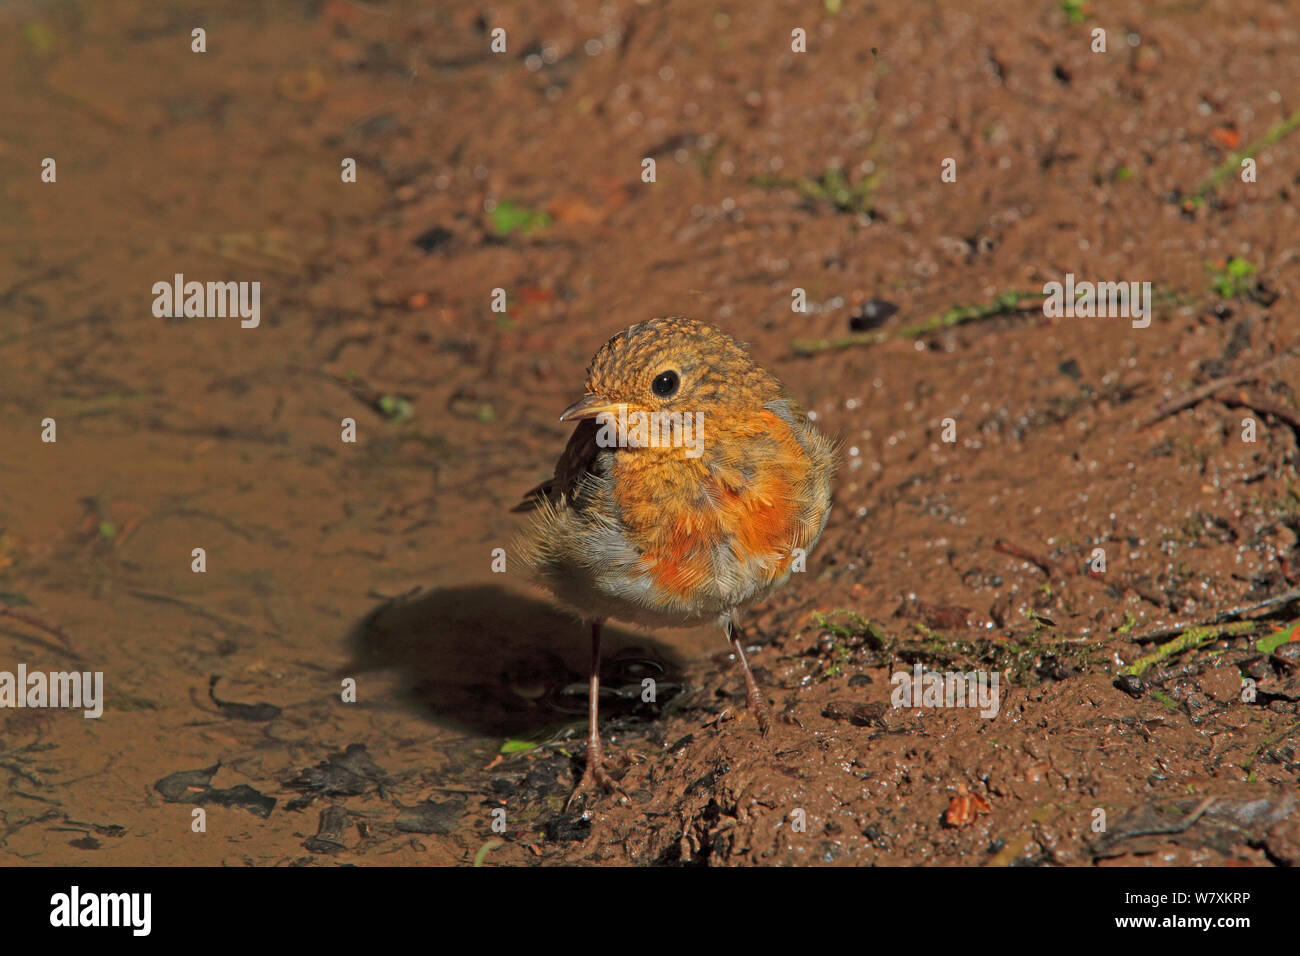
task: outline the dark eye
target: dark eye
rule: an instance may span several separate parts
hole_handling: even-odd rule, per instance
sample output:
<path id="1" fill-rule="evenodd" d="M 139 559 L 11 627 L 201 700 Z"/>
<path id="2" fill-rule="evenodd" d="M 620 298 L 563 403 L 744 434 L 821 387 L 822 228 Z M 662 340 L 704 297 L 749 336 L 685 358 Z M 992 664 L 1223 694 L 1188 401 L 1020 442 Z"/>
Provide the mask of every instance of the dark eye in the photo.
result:
<path id="1" fill-rule="evenodd" d="M 651 387 L 654 394 L 662 398 L 667 398 L 675 394 L 679 386 L 679 376 L 676 371 L 670 370 L 660 374 L 654 379 Z"/>

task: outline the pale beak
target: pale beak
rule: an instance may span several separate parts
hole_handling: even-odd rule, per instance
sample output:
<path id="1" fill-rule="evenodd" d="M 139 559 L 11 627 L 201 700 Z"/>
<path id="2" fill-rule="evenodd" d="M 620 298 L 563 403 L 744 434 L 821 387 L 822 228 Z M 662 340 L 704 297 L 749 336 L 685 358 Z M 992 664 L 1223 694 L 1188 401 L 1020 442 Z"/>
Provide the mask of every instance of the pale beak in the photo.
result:
<path id="1" fill-rule="evenodd" d="M 603 413 L 615 413 L 623 403 L 615 402 L 599 396 L 588 394 L 567 408 L 560 417 L 560 422 L 594 418 Z"/>

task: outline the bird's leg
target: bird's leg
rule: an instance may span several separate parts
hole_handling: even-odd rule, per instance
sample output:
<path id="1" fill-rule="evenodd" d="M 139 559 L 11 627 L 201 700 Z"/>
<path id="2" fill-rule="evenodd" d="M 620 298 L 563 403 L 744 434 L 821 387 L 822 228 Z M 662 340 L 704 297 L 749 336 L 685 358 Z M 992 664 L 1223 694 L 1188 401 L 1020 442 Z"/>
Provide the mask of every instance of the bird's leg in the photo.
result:
<path id="1" fill-rule="evenodd" d="M 749 703 L 756 716 L 761 734 L 766 737 L 770 730 L 772 722 L 772 712 L 767 700 L 753 675 L 746 658 L 743 647 L 744 630 L 737 621 L 729 620 L 726 625 L 727 635 L 733 646 L 744 675 Z"/>
<path id="2" fill-rule="evenodd" d="M 617 792 L 619 788 L 603 767 L 603 753 L 598 724 L 598 715 L 600 648 L 602 620 L 598 619 L 592 622 L 592 646 L 589 679 L 589 729 L 583 776 L 567 802 L 566 809 L 571 806 L 579 794 L 596 786 L 610 793 Z"/>

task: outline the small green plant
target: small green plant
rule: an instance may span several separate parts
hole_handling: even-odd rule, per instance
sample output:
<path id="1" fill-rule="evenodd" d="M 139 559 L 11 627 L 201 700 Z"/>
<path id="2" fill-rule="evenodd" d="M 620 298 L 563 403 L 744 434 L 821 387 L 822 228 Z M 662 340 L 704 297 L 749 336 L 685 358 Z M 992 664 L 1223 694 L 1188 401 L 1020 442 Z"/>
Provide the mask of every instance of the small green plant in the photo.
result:
<path id="1" fill-rule="evenodd" d="M 1151 691 L 1151 696 L 1160 703 L 1171 710 L 1178 710 L 1178 703 L 1162 690 L 1155 689 Z"/>
<path id="2" fill-rule="evenodd" d="M 778 176 L 762 176 L 751 178 L 751 184 L 764 189 L 795 188 L 808 199 L 829 204 L 838 211 L 850 213 L 869 214 L 871 210 L 870 196 L 882 176 L 879 171 L 852 183 L 839 168 L 830 168 L 814 178 L 804 177 L 797 180 Z"/>
<path id="3" fill-rule="evenodd" d="M 851 651 L 847 648 L 840 645 L 836 645 L 836 652 L 839 659 L 826 666 L 821 675 L 822 679 L 828 679 L 840 676 L 842 674 L 845 663 L 851 661 L 852 657 Z"/>
<path id="4" fill-rule="evenodd" d="M 531 209 L 511 199 L 507 198 L 497 203 L 490 213 L 493 230 L 499 236 L 504 237 L 518 231 L 526 235 L 548 226 L 552 220 L 546 213 Z"/>
<path id="5" fill-rule="evenodd" d="M 1238 257 L 1232 257 L 1221 268 L 1213 263 L 1207 263 L 1206 267 L 1212 274 L 1211 286 L 1216 294 L 1225 299 L 1249 293 L 1256 284 L 1254 277 L 1257 271 L 1256 266 L 1249 261 Z"/>
<path id="6" fill-rule="evenodd" d="M 393 395 L 383 395 L 376 403 L 378 408 L 390 422 L 398 423 L 403 422 L 411 418 L 413 414 L 413 406 L 407 399 Z"/>
<path id="7" fill-rule="evenodd" d="M 1083 0 L 1061 0 L 1060 7 L 1070 24 L 1078 24 L 1084 22 L 1088 14 Z"/>
<path id="8" fill-rule="evenodd" d="M 823 680 L 840 676 L 855 660 L 855 651 L 859 649 L 880 650 L 888 643 L 885 634 L 875 623 L 864 619 L 855 612 L 843 609 L 837 609 L 827 614 L 815 611 L 811 620 L 814 627 L 824 630 L 833 640 L 823 652 L 829 660 L 822 664 L 816 679 Z"/>
<path id="9" fill-rule="evenodd" d="M 871 207 L 869 197 L 875 183 L 874 177 L 867 177 L 854 184 L 848 180 L 840 169 L 828 169 L 815 179 L 805 178 L 799 181 L 798 186 L 800 192 L 811 199 L 828 202 L 839 211 L 853 213 L 869 213 Z"/>

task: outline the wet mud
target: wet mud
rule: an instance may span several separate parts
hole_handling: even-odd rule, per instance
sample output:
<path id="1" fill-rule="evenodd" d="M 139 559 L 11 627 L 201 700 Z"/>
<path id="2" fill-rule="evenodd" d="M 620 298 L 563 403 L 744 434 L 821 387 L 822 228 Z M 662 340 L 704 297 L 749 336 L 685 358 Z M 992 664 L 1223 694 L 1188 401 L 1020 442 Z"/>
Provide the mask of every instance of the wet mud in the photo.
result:
<path id="1" fill-rule="evenodd" d="M 0 670 L 103 672 L 103 716 L 53 708 L 0 708 L 0 859 L 8 864 L 395 865 L 1294 865 L 1300 861 L 1300 661 L 1290 628 L 1300 613 L 1298 240 L 1300 28 L 1284 3 L 872 5 L 589 3 L 327 3 L 17 3 L 0 10 L 0 55 L 12 80 L 0 95 Z M 601 699 L 610 768 L 623 790 L 565 810 L 584 752 L 586 633 L 511 565 L 493 567 L 522 520 L 509 509 L 551 470 L 569 434 L 556 416 L 580 395 L 587 360 L 614 331 L 657 314 L 688 314 L 726 327 L 782 378 L 842 448 L 833 514 L 804 572 L 749 617 L 750 659 L 778 718 L 763 739 L 721 633 L 608 628 Z M 1041 290 L 1069 274 L 1084 282 L 1151 282 L 1152 321 L 1046 316 Z M 260 282 L 260 319 L 155 316 L 154 284 L 185 280 Z M 997 713 L 895 698 L 896 674 L 997 674 Z M 791 52 L 793 28 L 807 30 L 807 53 Z M 493 28 L 506 29 L 507 52 L 490 52 Z"/>

